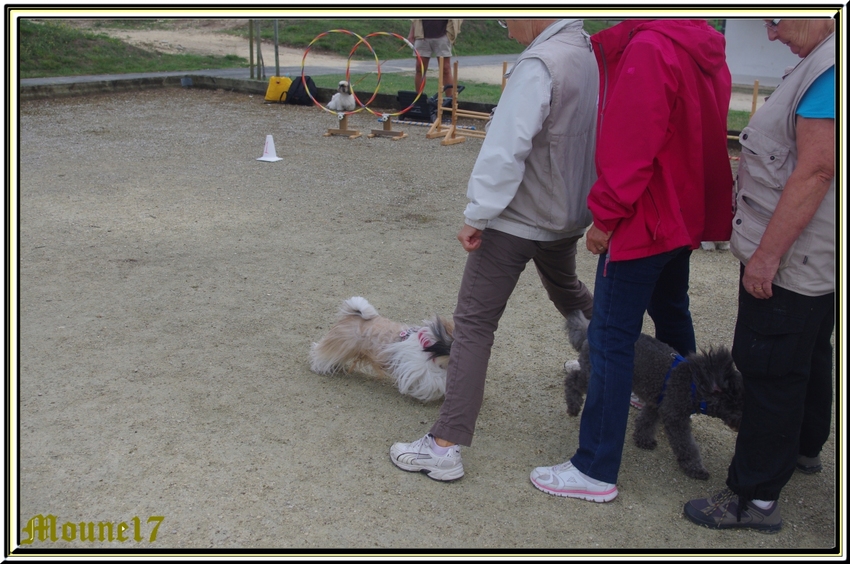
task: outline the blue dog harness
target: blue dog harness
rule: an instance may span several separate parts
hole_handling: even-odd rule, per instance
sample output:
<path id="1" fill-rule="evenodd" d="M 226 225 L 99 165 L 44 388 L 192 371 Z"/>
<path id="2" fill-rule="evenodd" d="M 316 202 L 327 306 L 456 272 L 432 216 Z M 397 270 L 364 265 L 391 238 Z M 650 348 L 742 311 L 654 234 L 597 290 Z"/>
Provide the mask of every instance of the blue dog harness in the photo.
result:
<path id="1" fill-rule="evenodd" d="M 657 402 L 660 405 L 664 397 L 667 384 L 673 370 L 680 364 L 687 361 L 680 354 L 672 354 L 673 360 L 670 368 L 666 373 L 661 392 L 659 395 Z M 695 413 L 707 414 L 707 402 L 703 399 L 699 401 L 699 410 L 694 412 Z M 695 383 L 691 381 L 691 391 L 692 399 L 695 403 L 697 400 L 697 392 Z"/>

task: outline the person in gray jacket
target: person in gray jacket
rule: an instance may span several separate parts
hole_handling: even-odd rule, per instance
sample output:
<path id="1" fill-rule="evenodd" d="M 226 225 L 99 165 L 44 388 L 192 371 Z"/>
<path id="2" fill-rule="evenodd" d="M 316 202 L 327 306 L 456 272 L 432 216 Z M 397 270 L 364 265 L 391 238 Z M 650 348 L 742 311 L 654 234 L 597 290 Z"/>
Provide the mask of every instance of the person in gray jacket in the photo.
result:
<path id="1" fill-rule="evenodd" d="M 454 337 L 448 369 L 445 399 L 437 420 L 425 436 L 411 443 L 395 443 L 390 450 L 392 462 L 405 471 L 420 472 L 437 481 L 453 481 L 464 476 L 459 445 L 469 446 L 482 402 L 486 372 L 497 325 L 511 294 L 528 262 L 533 261 L 547 294 L 562 316 L 579 309 L 589 318 L 592 314 L 592 294 L 576 275 L 576 246 L 592 218 L 587 206 L 587 195 L 595 179 L 594 156 L 599 78 L 597 64 L 581 20 L 509 20 L 504 25 L 512 38 L 527 46 L 513 67 L 469 179 L 464 224 L 457 237 L 468 254 L 454 317 Z"/>

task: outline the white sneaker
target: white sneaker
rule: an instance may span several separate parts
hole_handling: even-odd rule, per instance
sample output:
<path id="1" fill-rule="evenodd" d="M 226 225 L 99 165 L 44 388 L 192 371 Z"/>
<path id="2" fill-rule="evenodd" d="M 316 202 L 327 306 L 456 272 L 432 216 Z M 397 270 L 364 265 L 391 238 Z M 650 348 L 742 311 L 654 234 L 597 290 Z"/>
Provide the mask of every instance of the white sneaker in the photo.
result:
<path id="1" fill-rule="evenodd" d="M 438 455 L 433 450 L 433 438 L 430 433 L 411 443 L 394 443 L 390 450 L 390 456 L 393 463 L 404 471 L 425 473 L 429 478 L 439 481 L 453 481 L 461 478 L 464 474 L 459 445 L 453 445 L 445 455 Z"/>
<path id="2" fill-rule="evenodd" d="M 564 369 L 565 373 L 570 373 L 576 371 L 580 369 L 580 364 L 578 360 L 569 360 L 564 363 Z"/>
<path id="3" fill-rule="evenodd" d="M 585 475 L 572 465 L 569 460 L 561 464 L 551 467 L 539 467 L 532 471 L 530 478 L 534 486 L 543 491 L 552 495 L 577 498 L 597 502 L 605 502 L 610 501 L 617 497 L 618 493 L 616 485 L 602 482 L 593 479 Z"/>
<path id="4" fill-rule="evenodd" d="M 644 404 L 642 400 L 633 392 L 631 394 L 630 401 L 630 405 L 635 408 L 639 410 L 643 408 Z"/>

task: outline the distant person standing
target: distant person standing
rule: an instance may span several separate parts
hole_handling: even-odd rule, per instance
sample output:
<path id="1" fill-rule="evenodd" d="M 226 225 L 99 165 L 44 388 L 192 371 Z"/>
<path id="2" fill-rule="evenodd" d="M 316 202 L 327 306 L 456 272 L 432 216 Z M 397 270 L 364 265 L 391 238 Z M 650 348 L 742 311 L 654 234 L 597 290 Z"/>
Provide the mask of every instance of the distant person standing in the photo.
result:
<path id="1" fill-rule="evenodd" d="M 425 73 L 428 69 L 430 58 L 435 57 L 443 57 L 442 78 L 444 87 L 448 85 L 453 86 L 451 67 L 452 46 L 459 32 L 462 20 L 458 19 L 428 20 L 413 19 L 408 38 L 422 59 L 422 66 L 416 64 L 415 75 L 415 87 L 418 92 Z M 446 88 L 444 94 L 452 97 L 453 88 Z"/>

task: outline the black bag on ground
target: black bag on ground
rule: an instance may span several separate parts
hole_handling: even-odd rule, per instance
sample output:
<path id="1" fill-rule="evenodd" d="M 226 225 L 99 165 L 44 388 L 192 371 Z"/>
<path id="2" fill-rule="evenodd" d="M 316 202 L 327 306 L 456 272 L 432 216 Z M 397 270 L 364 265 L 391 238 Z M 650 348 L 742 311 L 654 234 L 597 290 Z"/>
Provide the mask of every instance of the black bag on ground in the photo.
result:
<path id="1" fill-rule="evenodd" d="M 412 121 L 419 121 L 431 123 L 436 119 L 436 104 L 431 102 L 425 94 L 423 93 L 412 107 L 399 118 Z M 413 101 L 416 97 L 416 92 L 412 91 L 399 91 L 396 99 L 399 104 L 398 110 L 402 110 L 410 106 Z"/>
<path id="2" fill-rule="evenodd" d="M 438 94 L 428 97 L 424 94 L 420 96 L 415 105 L 402 115 L 402 119 L 406 119 L 412 121 L 422 121 L 432 123 L 436 120 L 438 101 Z M 408 107 L 416 97 L 416 92 L 410 91 L 399 91 L 396 99 L 399 104 L 399 111 Z M 452 97 L 443 96 L 443 108 L 449 108 L 452 106 Z M 462 92 L 466 87 L 460 84 L 457 88 L 457 93 Z M 445 85 L 444 90 L 452 87 L 452 85 Z"/>
<path id="3" fill-rule="evenodd" d="M 305 88 L 305 84 L 314 98 L 317 96 L 317 87 L 310 76 L 305 76 L 303 82 L 301 76 L 297 76 L 291 83 L 284 103 L 300 105 L 312 105 L 313 103 Z"/>

